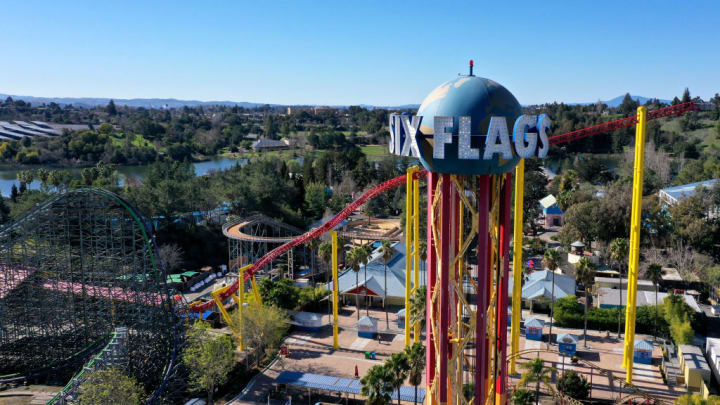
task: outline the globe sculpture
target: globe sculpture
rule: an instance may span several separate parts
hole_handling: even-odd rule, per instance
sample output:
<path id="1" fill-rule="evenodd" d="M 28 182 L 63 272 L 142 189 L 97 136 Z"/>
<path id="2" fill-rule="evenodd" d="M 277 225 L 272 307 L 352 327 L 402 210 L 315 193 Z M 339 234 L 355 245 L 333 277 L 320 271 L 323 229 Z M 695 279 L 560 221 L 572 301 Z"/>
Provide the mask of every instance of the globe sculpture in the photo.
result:
<path id="1" fill-rule="evenodd" d="M 467 76 L 463 75 L 442 84 L 436 88 L 424 99 L 417 113 L 422 119 L 418 139 L 422 163 L 427 169 L 437 173 L 468 174 L 500 174 L 509 172 L 516 166 L 521 158 L 503 159 L 496 153 L 490 160 L 458 160 L 458 141 L 445 146 L 445 159 L 433 159 L 433 125 L 435 117 L 453 117 L 453 136 L 458 136 L 458 116 L 471 116 L 471 146 L 483 150 L 491 117 L 505 117 L 508 132 L 512 134 L 512 127 L 516 119 L 522 114 L 521 107 L 516 98 L 504 87 L 495 81 L 471 75 Z"/>

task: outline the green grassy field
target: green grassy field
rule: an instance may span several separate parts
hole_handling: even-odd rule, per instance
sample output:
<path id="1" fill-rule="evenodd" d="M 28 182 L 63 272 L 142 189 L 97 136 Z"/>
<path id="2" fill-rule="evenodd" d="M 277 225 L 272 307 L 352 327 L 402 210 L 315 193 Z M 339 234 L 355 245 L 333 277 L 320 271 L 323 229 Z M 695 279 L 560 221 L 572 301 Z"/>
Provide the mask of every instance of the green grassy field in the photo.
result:
<path id="1" fill-rule="evenodd" d="M 680 119 L 672 119 L 668 120 L 662 120 L 661 128 L 663 131 L 672 132 L 683 134 L 689 139 L 697 139 L 701 140 L 701 145 L 707 147 L 716 148 L 720 147 L 720 137 L 716 136 L 714 126 L 715 122 L 711 120 L 699 120 L 702 127 L 692 131 L 683 132 L 680 126 Z"/>
<path id="2" fill-rule="evenodd" d="M 119 133 L 118 134 L 114 134 L 110 136 L 110 140 L 114 146 L 122 146 L 125 142 L 125 136 L 133 136 L 132 143 L 133 145 L 138 147 L 145 148 L 151 148 L 155 149 L 155 146 L 149 141 L 139 134 L 129 134 L 131 135 Z"/>
<path id="3" fill-rule="evenodd" d="M 387 145 L 367 145 L 361 147 L 361 149 L 365 155 L 369 158 L 380 158 L 385 156 L 389 156 L 389 151 Z"/>

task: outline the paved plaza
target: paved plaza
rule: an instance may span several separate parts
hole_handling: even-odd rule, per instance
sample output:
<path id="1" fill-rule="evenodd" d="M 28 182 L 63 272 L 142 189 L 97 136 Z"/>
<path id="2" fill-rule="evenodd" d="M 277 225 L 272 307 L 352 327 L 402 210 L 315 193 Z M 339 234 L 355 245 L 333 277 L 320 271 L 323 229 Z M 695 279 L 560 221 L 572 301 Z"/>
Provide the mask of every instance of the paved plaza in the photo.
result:
<path id="1" fill-rule="evenodd" d="M 266 403 L 274 379 L 284 370 L 353 378 L 356 366 L 361 378 L 372 365 L 382 364 L 387 357 L 403 350 L 404 340 L 402 330 L 397 328 L 395 309 L 389 311 L 390 329 L 381 334 L 381 339 L 358 338 L 355 326 L 357 315 L 354 306 L 346 306 L 341 310 L 339 341 L 341 349 L 332 350 L 332 329 L 328 326 L 317 332 L 295 331 L 285 341 L 289 349 L 289 356 L 282 357 L 256 378 L 252 386 L 242 398 L 230 403 L 235 404 L 258 402 Z M 521 364 L 539 356 L 545 360 L 547 367 L 553 367 L 558 371 L 552 374 L 554 384 L 564 370 L 574 370 L 592 381 L 592 398 L 617 400 L 620 394 L 618 384 L 582 362 L 586 361 L 611 372 L 614 377 L 625 379 L 626 374 L 622 366 L 622 340 L 618 340 L 616 334 L 589 330 L 587 345 L 585 349 L 582 330 L 553 327 L 553 335 L 560 333 L 571 333 L 578 336 L 577 355 L 581 362 L 573 363 L 571 359 L 545 350 L 557 350 L 557 345 L 548 346 L 547 339 L 543 342 L 526 339 L 521 331 L 520 350 L 539 350 L 524 354 L 518 360 L 518 374 L 509 376 L 509 384 L 517 385 L 522 369 Z M 634 384 L 639 388 L 661 399 L 671 401 L 686 392 L 683 387 L 677 386 L 670 388 L 663 382 L 659 366 L 662 356 L 660 346 L 654 346 L 653 365 L 634 364 Z M 378 326 L 381 332 L 386 329 L 385 315 L 381 309 L 370 309 L 369 315 L 378 319 Z M 365 352 L 376 352 L 376 360 L 365 359 Z M 636 339 L 652 340 L 651 336 L 637 335 Z M 366 315 L 366 308 L 361 308 L 361 316 Z M 547 337 L 549 329 L 546 324 L 544 331 Z M 523 317 L 527 319 L 530 315 L 526 310 Z M 623 397 L 631 392 L 626 388 Z"/>

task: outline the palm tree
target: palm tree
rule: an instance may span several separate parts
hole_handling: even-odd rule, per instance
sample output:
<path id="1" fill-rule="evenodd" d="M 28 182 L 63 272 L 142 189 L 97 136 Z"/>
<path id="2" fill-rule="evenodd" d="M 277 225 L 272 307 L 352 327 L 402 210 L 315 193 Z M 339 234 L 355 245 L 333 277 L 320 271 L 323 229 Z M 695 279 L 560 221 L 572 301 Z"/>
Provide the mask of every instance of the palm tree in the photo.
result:
<path id="1" fill-rule="evenodd" d="M 354 248 L 347 254 L 346 259 L 348 266 L 352 269 L 356 276 L 356 289 L 355 293 L 356 309 L 358 321 L 360 319 L 359 298 L 357 293 L 357 289 L 359 286 L 359 277 L 360 263 L 362 252 L 357 249 L 359 248 Z"/>
<path id="2" fill-rule="evenodd" d="M 511 398 L 511 402 L 515 405 L 528 405 L 532 404 L 533 400 L 533 395 L 531 391 L 524 389 L 516 389 Z"/>
<path id="3" fill-rule="evenodd" d="M 320 244 L 320 240 L 316 238 L 311 240 L 307 243 L 307 247 L 311 250 L 311 267 L 312 265 L 311 274 L 311 278 L 313 286 L 315 286 L 315 280 L 314 275 L 316 271 L 316 257 L 318 253 L 317 250 Z"/>
<path id="4" fill-rule="evenodd" d="M 656 339 L 657 332 L 658 304 L 658 286 L 662 279 L 665 274 L 665 271 L 660 264 L 654 262 L 649 265 L 645 272 L 645 277 L 650 280 L 653 284 L 655 289 L 655 311 L 654 330 L 653 334 L 654 342 Z"/>
<path id="5" fill-rule="evenodd" d="M 386 327 L 389 328 L 389 315 L 387 311 L 386 300 L 387 302 L 387 265 L 389 261 L 395 254 L 395 250 L 391 245 L 390 241 L 384 240 L 382 243 L 380 250 L 381 256 L 383 260 L 384 264 L 384 291 L 383 308 L 385 312 L 386 318 Z"/>
<path id="6" fill-rule="evenodd" d="M 628 240 L 624 238 L 617 238 L 612 241 L 609 249 L 610 251 L 610 257 L 617 266 L 620 274 L 619 284 L 618 329 L 618 339 L 621 335 L 621 322 L 622 300 L 623 268 L 622 263 L 626 261 L 629 249 Z"/>
<path id="7" fill-rule="evenodd" d="M 555 288 L 555 270 L 559 267 L 561 259 L 561 253 L 557 250 L 553 249 L 549 249 L 545 251 L 543 256 L 542 263 L 543 266 L 551 271 L 552 275 L 551 300 L 551 319 L 549 331 L 549 337 L 548 339 L 549 343 L 552 343 L 552 329 L 554 321 L 554 316 L 555 296 L 554 292 Z"/>
<path id="8" fill-rule="evenodd" d="M 422 382 L 422 376 L 425 366 L 425 347 L 420 341 L 412 345 L 405 348 L 404 354 L 407 359 L 408 367 L 408 375 L 409 383 L 415 387 L 414 403 L 417 404 L 417 397 L 418 387 Z"/>
<path id="9" fill-rule="evenodd" d="M 427 255 L 427 243 L 424 241 L 420 241 L 419 244 L 419 255 L 421 262 L 421 266 L 420 266 L 422 270 L 421 276 L 421 280 L 420 285 L 424 284 L 426 281 L 426 275 L 425 275 Z"/>
<path id="10" fill-rule="evenodd" d="M 371 257 L 373 250 L 371 244 L 365 244 L 356 249 L 358 257 L 359 262 L 363 264 L 364 270 L 365 285 L 367 288 L 367 265 Z M 369 315 L 369 305 L 367 297 L 367 291 L 365 288 L 364 293 L 364 301 L 366 308 L 366 315 L 370 316 Z"/>
<path id="11" fill-rule="evenodd" d="M 367 397 L 367 403 L 370 405 L 384 405 L 390 403 L 391 398 L 390 394 L 394 388 L 391 384 L 390 377 L 387 367 L 379 365 L 375 365 L 369 369 L 365 376 L 360 380 L 361 386 L 361 394 Z"/>
<path id="12" fill-rule="evenodd" d="M 585 292 L 584 333 L 584 347 L 587 348 L 587 324 L 588 312 L 589 298 L 588 294 L 590 287 L 594 281 L 595 272 L 597 268 L 596 264 L 588 257 L 582 257 L 576 265 L 576 280 L 582 283 Z"/>
<path id="13" fill-rule="evenodd" d="M 321 261 L 325 263 L 326 267 L 329 267 L 330 263 L 332 259 L 332 242 L 324 242 L 319 244 L 317 251 Z M 330 316 L 331 310 L 331 300 L 328 300 L 328 316 Z M 329 281 L 331 271 L 329 271 L 325 273 L 327 274 L 326 280 Z M 339 290 L 339 285 L 337 287 Z"/>
<path id="14" fill-rule="evenodd" d="M 551 373 L 555 371 L 554 367 L 548 368 L 544 367 L 544 362 L 542 358 L 539 357 L 528 362 L 520 364 L 520 367 L 525 370 L 522 374 L 518 386 L 526 386 L 530 383 L 536 383 L 536 405 L 538 404 L 539 399 L 540 382 L 544 383 L 548 388 L 550 385 L 550 379 Z"/>
<path id="15" fill-rule="evenodd" d="M 404 381 L 408 376 L 410 368 L 408 360 L 404 353 L 394 353 L 391 357 L 386 360 L 385 365 L 388 371 L 389 381 L 393 389 L 397 390 L 398 398 L 398 405 L 400 405 L 400 389 L 402 386 Z"/>
<path id="16" fill-rule="evenodd" d="M 425 285 L 416 289 L 414 293 L 411 297 L 410 304 L 410 312 L 409 316 L 412 324 L 419 323 L 421 331 L 424 328 L 426 319 L 426 299 L 427 289 Z"/>

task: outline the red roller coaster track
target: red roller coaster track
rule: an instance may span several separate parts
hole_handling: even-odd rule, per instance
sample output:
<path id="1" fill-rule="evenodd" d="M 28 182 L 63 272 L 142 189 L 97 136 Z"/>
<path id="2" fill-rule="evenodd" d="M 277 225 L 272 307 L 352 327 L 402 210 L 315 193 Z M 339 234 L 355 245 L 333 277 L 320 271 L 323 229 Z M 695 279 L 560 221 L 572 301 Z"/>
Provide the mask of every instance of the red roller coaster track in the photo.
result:
<path id="1" fill-rule="evenodd" d="M 402 175 L 386 181 L 372 188 L 366 192 L 359 198 L 351 203 L 344 209 L 330 220 L 321 226 L 313 229 L 282 245 L 272 250 L 255 263 L 252 267 L 244 272 L 245 281 L 248 281 L 257 270 L 262 268 L 289 250 L 297 246 L 302 245 L 322 235 L 341 223 L 345 219 L 370 199 L 406 183 L 406 175 Z M 204 303 L 191 305 L 189 310 L 193 312 L 200 312 L 208 310 L 215 306 L 215 301 L 209 301 Z M 238 284 L 234 284 L 217 296 L 222 300 L 224 300 L 237 292 Z M 425 177 L 427 173 L 425 169 L 416 173 L 417 178 Z"/>
<path id="2" fill-rule="evenodd" d="M 366 192 L 359 198 L 351 203 L 347 207 L 326 223 L 270 251 L 244 273 L 245 281 L 249 280 L 256 271 L 262 268 L 289 250 L 318 237 L 335 227 L 370 199 L 401 185 L 406 183 L 406 175 L 401 175 L 377 185 Z M 600 134 L 635 125 L 637 121 L 636 115 L 554 136 L 550 137 L 549 141 L 552 146 Z M 671 116 L 678 116 L 691 111 L 702 110 L 699 106 L 692 102 L 688 102 L 651 111 L 648 114 L 648 120 Z M 215 306 L 215 301 L 209 301 L 202 303 L 191 303 L 188 309 L 192 312 L 200 312 L 208 310 Z M 217 296 L 224 301 L 237 291 L 239 283 L 235 283 Z M 422 170 L 415 175 L 421 179 L 427 175 L 427 170 Z"/>

